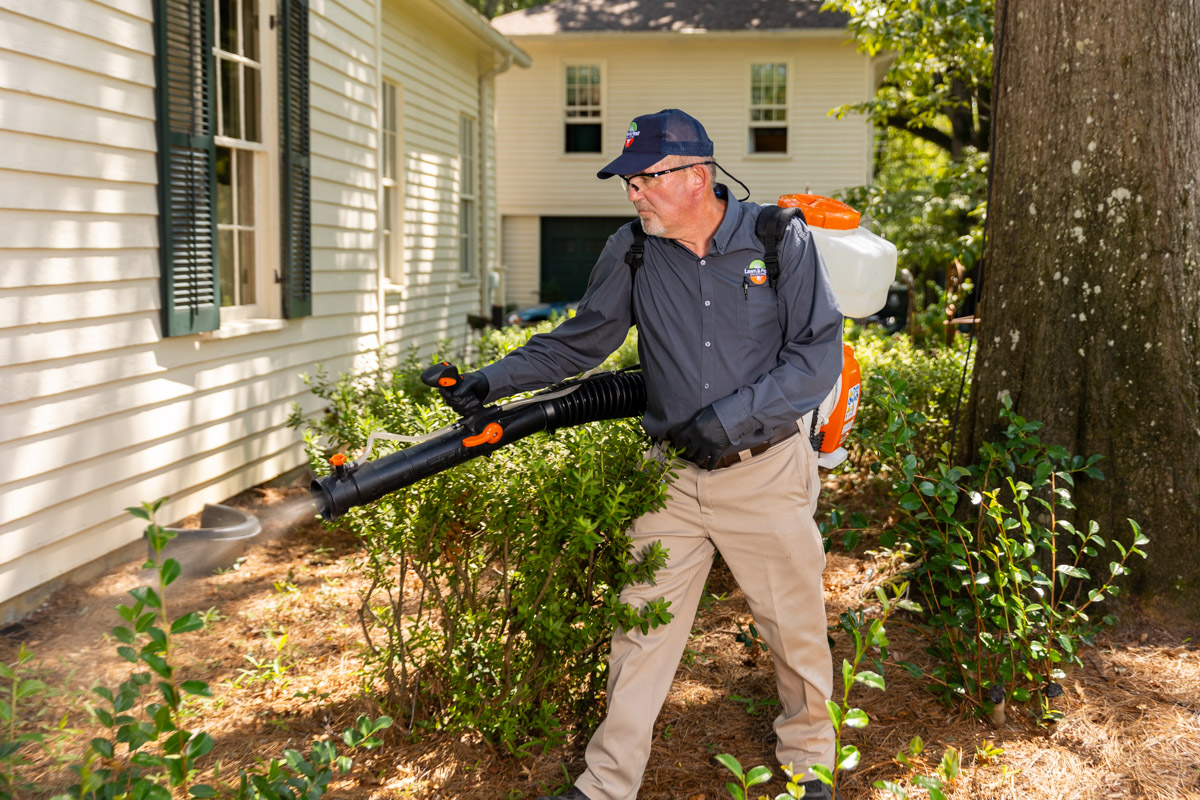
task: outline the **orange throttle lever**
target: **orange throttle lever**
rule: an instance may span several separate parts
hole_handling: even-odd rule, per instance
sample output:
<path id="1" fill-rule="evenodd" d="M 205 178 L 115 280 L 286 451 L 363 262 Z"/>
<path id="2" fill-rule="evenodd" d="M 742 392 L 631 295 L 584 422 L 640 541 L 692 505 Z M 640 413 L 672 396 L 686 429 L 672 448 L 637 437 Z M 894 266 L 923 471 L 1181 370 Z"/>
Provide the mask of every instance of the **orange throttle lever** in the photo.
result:
<path id="1" fill-rule="evenodd" d="M 493 422 L 488 424 L 480 434 L 464 438 L 462 441 L 463 447 L 475 447 L 483 444 L 499 442 L 503 434 L 503 428 L 499 423 Z"/>
<path id="2" fill-rule="evenodd" d="M 460 380 L 460 375 L 456 366 L 444 361 L 433 365 L 422 372 L 421 380 L 425 385 L 435 388 L 443 388 L 448 389 L 457 385 Z"/>

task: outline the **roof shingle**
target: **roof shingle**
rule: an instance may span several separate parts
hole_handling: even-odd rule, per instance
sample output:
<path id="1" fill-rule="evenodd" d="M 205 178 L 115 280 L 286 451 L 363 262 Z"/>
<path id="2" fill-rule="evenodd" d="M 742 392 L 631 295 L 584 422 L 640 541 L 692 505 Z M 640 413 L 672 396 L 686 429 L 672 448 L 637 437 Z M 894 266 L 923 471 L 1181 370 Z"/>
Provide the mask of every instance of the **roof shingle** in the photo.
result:
<path id="1" fill-rule="evenodd" d="M 492 22 L 496 29 L 507 36 L 548 35 L 560 33 L 621 31 L 632 32 L 712 31 L 779 31 L 805 29 L 839 29 L 845 27 L 848 17 L 843 13 L 820 13 L 822 0 L 556 0 L 550 3 L 498 16 Z"/>

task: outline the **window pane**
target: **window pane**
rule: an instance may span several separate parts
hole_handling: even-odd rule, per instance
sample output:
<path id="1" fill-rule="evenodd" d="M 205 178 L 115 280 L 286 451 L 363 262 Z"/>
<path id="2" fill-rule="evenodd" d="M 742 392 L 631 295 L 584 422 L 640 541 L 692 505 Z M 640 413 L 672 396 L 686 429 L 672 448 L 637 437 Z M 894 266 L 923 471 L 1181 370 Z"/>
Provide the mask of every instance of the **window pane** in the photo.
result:
<path id="1" fill-rule="evenodd" d="M 255 261 L 254 238 L 254 230 L 243 230 L 238 232 L 239 242 L 239 304 L 243 305 L 255 303 L 256 299 L 254 272 Z"/>
<path id="2" fill-rule="evenodd" d="M 566 124 L 565 152 L 582 152 L 597 153 L 601 152 L 601 125 L 597 123 L 588 123 L 584 124 Z"/>
<path id="3" fill-rule="evenodd" d="M 238 52 L 237 45 L 237 35 L 238 15 L 236 11 L 237 0 L 218 0 L 218 47 L 222 50 L 233 53 Z"/>
<path id="4" fill-rule="evenodd" d="M 252 60 L 259 60 L 258 35 L 258 23 L 257 4 L 256 0 L 242 0 L 242 35 L 243 55 Z"/>
<path id="5" fill-rule="evenodd" d="M 221 305 L 225 307 L 237 304 L 236 293 L 236 265 L 234 251 L 234 232 L 230 230 L 220 230 L 218 234 L 219 246 L 219 260 L 221 299 Z"/>
<path id="6" fill-rule="evenodd" d="M 255 222 L 254 163 L 254 154 L 246 151 L 234 151 L 235 156 L 237 183 L 236 189 L 238 202 L 236 212 L 237 224 L 247 226 L 253 226 Z"/>
<path id="7" fill-rule="evenodd" d="M 244 100 L 245 104 L 244 111 L 245 129 L 244 138 L 249 141 L 261 142 L 261 134 L 259 124 L 260 96 L 259 90 L 261 74 L 259 69 L 247 66 L 242 70 L 244 82 Z"/>
<path id="8" fill-rule="evenodd" d="M 231 148 L 217 147 L 215 168 L 217 188 L 217 215 L 219 224 L 232 224 L 234 220 L 233 199 L 233 157 Z"/>
<path id="9" fill-rule="evenodd" d="M 751 152 L 760 153 L 787 153 L 787 128 L 751 128 Z"/>
<path id="10" fill-rule="evenodd" d="M 225 136 L 236 138 L 241 138 L 239 74 L 239 65 L 235 62 L 219 59 L 222 121 L 220 133 Z"/>

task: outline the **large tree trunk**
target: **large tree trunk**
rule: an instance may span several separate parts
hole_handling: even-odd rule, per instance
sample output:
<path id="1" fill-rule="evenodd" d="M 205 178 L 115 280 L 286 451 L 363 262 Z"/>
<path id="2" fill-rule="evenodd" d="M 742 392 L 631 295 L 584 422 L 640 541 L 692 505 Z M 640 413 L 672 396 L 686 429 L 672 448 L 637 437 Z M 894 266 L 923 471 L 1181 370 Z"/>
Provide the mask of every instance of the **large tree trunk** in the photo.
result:
<path id="1" fill-rule="evenodd" d="M 1007 392 L 1021 416 L 1045 422 L 1043 438 L 1084 456 L 1099 452 L 1106 481 L 1085 481 L 1077 487 L 1078 519 L 1099 521 L 1103 535 L 1129 537 L 1127 518 L 1136 519 L 1150 538 L 1147 561 L 1134 564 L 1133 589 L 1180 601 L 1170 604 L 1200 618 L 1200 185 L 1200 2 L 1159 0 L 998 0 L 996 10 L 993 175 L 976 372 L 965 437 L 974 450 L 982 441 L 998 438 L 998 399 Z"/>

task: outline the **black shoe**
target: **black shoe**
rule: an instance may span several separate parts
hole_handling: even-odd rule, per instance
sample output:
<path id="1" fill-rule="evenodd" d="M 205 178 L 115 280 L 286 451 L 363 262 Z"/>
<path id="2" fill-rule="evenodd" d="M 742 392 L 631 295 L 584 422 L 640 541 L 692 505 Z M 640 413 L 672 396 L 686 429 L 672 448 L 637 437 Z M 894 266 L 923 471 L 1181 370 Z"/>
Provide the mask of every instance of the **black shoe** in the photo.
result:
<path id="1" fill-rule="evenodd" d="M 538 800 L 591 800 L 581 791 L 573 786 L 564 793 L 566 794 L 551 796 L 543 796 L 536 799 Z"/>
<path id="2" fill-rule="evenodd" d="M 813 779 L 799 784 L 805 791 L 803 797 L 804 800 L 836 800 L 833 794 L 832 787 L 817 779 Z"/>

